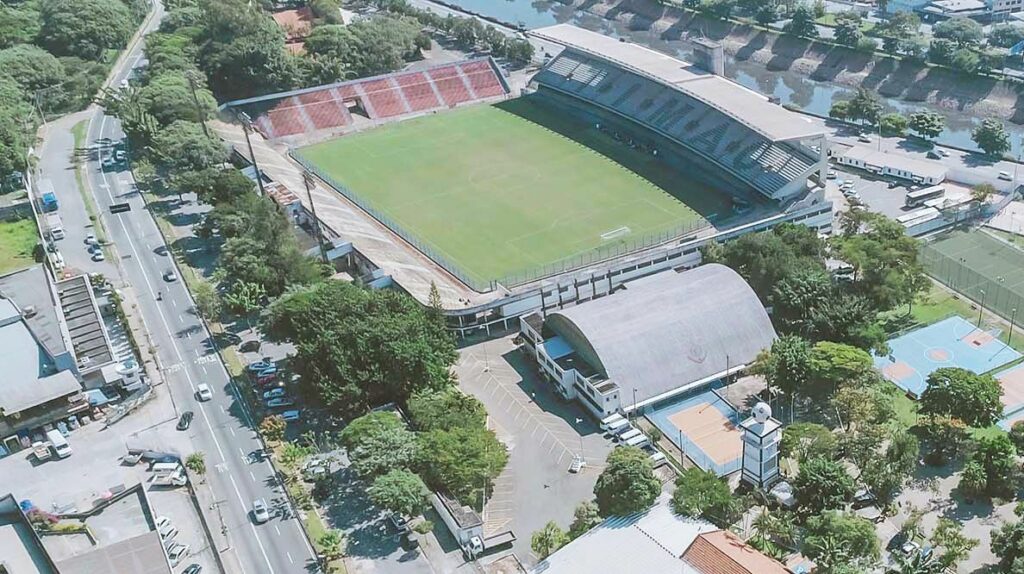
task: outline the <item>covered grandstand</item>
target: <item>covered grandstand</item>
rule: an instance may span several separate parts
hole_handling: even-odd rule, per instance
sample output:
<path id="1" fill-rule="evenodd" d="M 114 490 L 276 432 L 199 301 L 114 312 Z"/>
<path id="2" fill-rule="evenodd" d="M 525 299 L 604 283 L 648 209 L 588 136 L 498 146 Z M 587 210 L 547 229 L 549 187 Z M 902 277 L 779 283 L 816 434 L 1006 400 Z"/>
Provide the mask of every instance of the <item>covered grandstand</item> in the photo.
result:
<path id="1" fill-rule="evenodd" d="M 510 89 L 492 59 L 484 57 L 459 62 L 444 64 L 421 70 L 400 72 L 224 103 L 223 109 L 245 112 L 253 121 L 253 125 L 268 139 L 273 140 L 295 136 L 302 137 L 337 134 L 350 128 L 360 119 L 381 120 L 423 113 L 457 106 L 465 103 L 504 97 Z"/>
<path id="2" fill-rule="evenodd" d="M 701 160 L 720 167 L 735 180 L 774 200 L 786 200 L 806 191 L 808 178 L 816 174 L 822 182 L 827 168 L 827 148 L 823 129 L 806 118 L 787 110 L 752 91 L 694 65 L 639 45 L 620 41 L 566 23 L 532 31 L 534 36 L 566 46 L 532 79 L 540 91 L 549 90 L 583 101 L 670 139 Z"/>

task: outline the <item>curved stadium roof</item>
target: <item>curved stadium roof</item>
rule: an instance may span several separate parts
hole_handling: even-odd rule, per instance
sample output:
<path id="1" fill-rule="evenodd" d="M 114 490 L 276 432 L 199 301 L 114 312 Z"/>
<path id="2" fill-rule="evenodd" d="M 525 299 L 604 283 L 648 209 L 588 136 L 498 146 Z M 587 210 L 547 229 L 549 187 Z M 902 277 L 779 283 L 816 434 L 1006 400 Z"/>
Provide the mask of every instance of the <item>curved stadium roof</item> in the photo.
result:
<path id="1" fill-rule="evenodd" d="M 666 272 L 628 283 L 623 291 L 581 305 L 550 313 L 545 326 L 564 338 L 582 358 L 620 387 L 624 404 L 632 400 L 632 389 L 636 389 L 638 403 L 666 395 L 685 386 L 753 361 L 761 350 L 770 347 L 776 335 L 765 309 L 749 285 L 735 271 L 723 265 L 707 264 L 682 273 Z"/>

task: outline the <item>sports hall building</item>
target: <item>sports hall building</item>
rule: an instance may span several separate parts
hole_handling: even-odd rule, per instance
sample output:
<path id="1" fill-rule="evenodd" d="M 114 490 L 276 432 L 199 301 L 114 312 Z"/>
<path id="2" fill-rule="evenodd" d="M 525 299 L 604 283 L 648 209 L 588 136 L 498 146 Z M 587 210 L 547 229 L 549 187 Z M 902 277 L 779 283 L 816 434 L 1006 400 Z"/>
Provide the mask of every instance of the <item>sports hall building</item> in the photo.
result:
<path id="1" fill-rule="evenodd" d="M 616 412 L 631 412 L 707 385 L 746 368 L 762 350 L 769 348 L 777 336 L 765 309 L 746 281 L 730 268 L 719 264 L 708 264 L 683 272 L 669 271 L 630 282 L 610 294 L 585 303 L 527 315 L 519 320 L 524 347 L 536 360 L 539 369 L 562 397 L 578 400 L 599 420 Z"/>

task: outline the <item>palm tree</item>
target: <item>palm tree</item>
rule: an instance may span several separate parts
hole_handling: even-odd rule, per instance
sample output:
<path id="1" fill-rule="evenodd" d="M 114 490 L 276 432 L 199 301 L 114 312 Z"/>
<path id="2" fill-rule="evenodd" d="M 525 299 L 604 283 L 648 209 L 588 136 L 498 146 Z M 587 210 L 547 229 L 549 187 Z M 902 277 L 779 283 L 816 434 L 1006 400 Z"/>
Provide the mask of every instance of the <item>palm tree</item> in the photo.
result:
<path id="1" fill-rule="evenodd" d="M 918 551 L 909 556 L 899 556 L 895 564 L 886 569 L 886 574 L 942 574 L 944 569 L 941 563 L 934 558 L 934 553 L 926 553 Z"/>

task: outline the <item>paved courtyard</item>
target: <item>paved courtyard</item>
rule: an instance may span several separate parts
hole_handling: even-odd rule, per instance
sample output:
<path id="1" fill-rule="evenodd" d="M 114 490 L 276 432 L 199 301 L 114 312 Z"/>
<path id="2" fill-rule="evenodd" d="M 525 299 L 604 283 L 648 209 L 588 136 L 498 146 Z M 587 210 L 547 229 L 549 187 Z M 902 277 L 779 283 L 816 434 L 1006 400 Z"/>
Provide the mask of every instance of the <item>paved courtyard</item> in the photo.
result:
<path id="1" fill-rule="evenodd" d="M 179 530 L 175 540 L 190 547 L 189 556 L 178 565 L 200 563 L 204 572 L 217 572 L 216 563 L 197 514 L 185 488 L 150 488 L 147 482 L 151 477 L 145 464 L 128 467 L 119 463 L 128 448 L 143 448 L 185 454 L 192 452 L 190 432 L 176 432 L 174 410 L 164 387 L 157 387 L 155 399 L 105 430 L 102 422 L 95 422 L 72 431 L 68 439 L 74 453 L 66 459 L 51 459 L 42 463 L 36 462 L 31 450 L 22 450 L 0 460 L 0 492 L 6 495 L 5 485 L 18 500 L 31 500 L 34 505 L 46 511 L 61 512 L 86 511 L 111 488 L 122 486 L 129 487 L 140 482 L 145 484 L 154 516 L 167 516 Z"/>
<path id="2" fill-rule="evenodd" d="M 510 450 L 509 464 L 495 482 L 493 492 L 489 492 L 484 512 L 485 533 L 489 534 L 511 529 L 518 536 L 512 550 L 525 565 L 532 566 L 538 561 L 530 549 L 530 535 L 552 519 L 565 529 L 571 523 L 575 506 L 593 498 L 593 488 L 612 445 L 601 433 L 596 423 L 577 403 L 562 401 L 538 375 L 532 361 L 513 344 L 511 335 L 502 338 L 463 347 L 456 370 L 460 386 L 483 402 L 489 415 L 489 423 Z M 572 459 L 581 449 L 587 464 L 580 474 L 570 474 L 567 469 Z"/>

